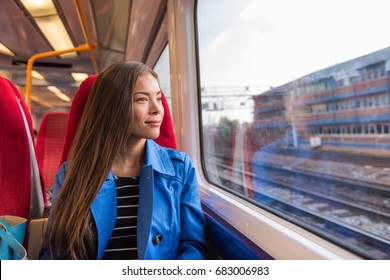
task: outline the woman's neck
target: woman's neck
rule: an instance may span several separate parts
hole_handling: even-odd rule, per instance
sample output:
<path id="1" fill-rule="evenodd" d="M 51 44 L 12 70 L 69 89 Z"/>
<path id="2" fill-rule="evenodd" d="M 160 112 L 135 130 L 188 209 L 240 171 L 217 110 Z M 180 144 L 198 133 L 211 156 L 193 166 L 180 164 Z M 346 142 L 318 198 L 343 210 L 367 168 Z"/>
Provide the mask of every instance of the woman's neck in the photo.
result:
<path id="1" fill-rule="evenodd" d="M 120 153 L 114 162 L 112 166 L 112 171 L 116 176 L 125 177 L 134 177 L 139 175 L 141 167 L 145 161 L 145 150 L 146 140 L 142 139 L 138 141 L 132 141 L 130 140 L 127 142 L 125 150 Z"/>

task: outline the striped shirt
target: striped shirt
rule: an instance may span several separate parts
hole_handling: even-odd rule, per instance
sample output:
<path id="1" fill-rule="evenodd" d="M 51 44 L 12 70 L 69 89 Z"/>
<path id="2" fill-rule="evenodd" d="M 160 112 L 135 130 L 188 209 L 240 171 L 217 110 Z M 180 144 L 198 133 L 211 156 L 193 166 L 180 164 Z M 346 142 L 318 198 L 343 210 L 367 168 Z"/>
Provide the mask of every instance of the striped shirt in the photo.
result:
<path id="1" fill-rule="evenodd" d="M 117 193 L 117 218 L 115 226 L 105 251 L 103 259 L 120 260 L 138 259 L 137 250 L 137 238 L 136 234 L 137 230 L 137 216 L 138 208 L 139 186 L 139 177 L 119 177 L 115 176 L 115 180 Z"/>

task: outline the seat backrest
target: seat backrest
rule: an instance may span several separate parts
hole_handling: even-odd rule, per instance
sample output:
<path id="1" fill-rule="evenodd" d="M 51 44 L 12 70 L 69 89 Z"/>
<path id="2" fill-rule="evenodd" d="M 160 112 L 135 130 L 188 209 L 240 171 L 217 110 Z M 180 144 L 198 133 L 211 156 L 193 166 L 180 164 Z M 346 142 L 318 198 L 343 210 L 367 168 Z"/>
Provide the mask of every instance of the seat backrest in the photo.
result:
<path id="1" fill-rule="evenodd" d="M 81 84 L 77 92 L 76 93 L 70 109 L 66 134 L 64 147 L 61 160 L 61 163 L 66 161 L 68 156 L 69 151 L 71 146 L 80 120 L 90 92 L 96 79 L 98 75 L 97 74 L 89 77 L 83 82 Z M 164 109 L 164 115 L 161 126 L 160 131 L 159 137 L 155 140 L 159 145 L 170 148 L 175 149 L 177 148 L 176 143 L 173 126 L 172 120 L 168 104 L 164 94 L 162 96 L 162 102 Z"/>
<path id="2" fill-rule="evenodd" d="M 26 219 L 42 217 L 43 213 L 44 203 L 46 203 L 46 196 L 43 190 L 43 186 L 35 155 L 34 139 L 31 115 L 22 97 L 16 87 L 10 80 L 0 77 L 0 103 L 2 107 L 0 118 L 0 215 L 11 215 L 25 217 Z"/>
<path id="3" fill-rule="evenodd" d="M 69 113 L 67 112 L 49 112 L 43 117 L 38 131 L 36 148 L 38 164 L 42 171 L 45 184 L 46 190 L 51 190 L 54 185 L 54 179 L 60 165 L 64 143 L 68 117 Z"/>

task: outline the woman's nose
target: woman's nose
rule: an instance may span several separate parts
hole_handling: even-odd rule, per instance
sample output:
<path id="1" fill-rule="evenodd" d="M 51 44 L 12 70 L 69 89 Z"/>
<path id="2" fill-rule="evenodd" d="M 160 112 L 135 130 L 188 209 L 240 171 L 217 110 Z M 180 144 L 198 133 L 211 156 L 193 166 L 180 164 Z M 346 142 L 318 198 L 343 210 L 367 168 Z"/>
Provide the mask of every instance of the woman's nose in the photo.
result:
<path id="1" fill-rule="evenodd" d="M 161 101 L 157 100 L 158 99 L 153 99 L 150 103 L 150 113 L 153 114 L 160 114 L 163 109 L 163 107 Z"/>

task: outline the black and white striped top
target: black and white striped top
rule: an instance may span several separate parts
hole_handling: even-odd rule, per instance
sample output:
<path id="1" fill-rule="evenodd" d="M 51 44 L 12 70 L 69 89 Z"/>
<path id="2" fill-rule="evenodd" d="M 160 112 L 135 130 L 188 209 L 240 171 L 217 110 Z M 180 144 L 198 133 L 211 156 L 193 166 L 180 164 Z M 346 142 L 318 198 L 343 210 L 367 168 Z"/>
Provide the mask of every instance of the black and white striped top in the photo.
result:
<path id="1" fill-rule="evenodd" d="M 112 234 L 105 251 L 103 259 L 120 260 L 138 259 L 137 250 L 137 235 L 136 237 L 137 225 L 138 199 L 139 195 L 139 177 L 119 177 L 115 176 L 117 195 L 117 220 Z"/>

